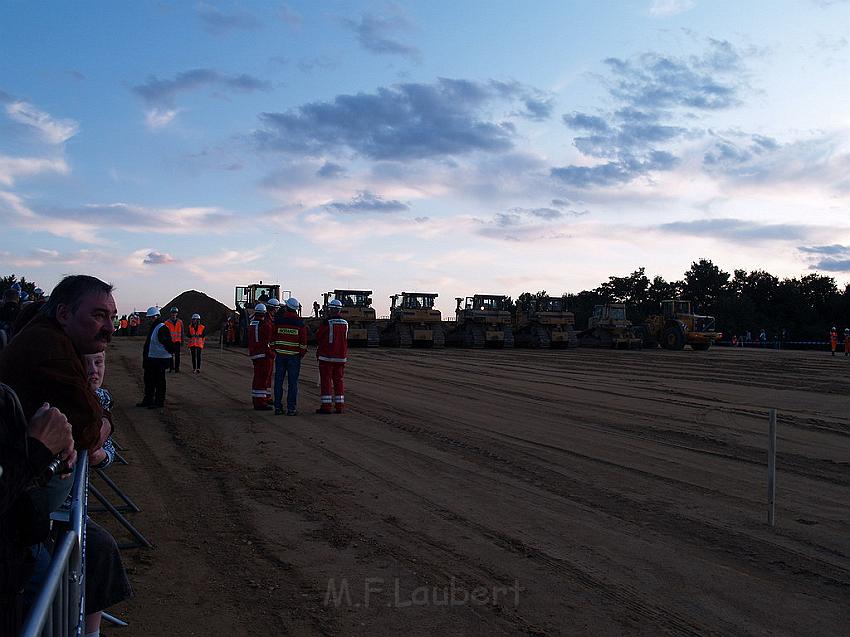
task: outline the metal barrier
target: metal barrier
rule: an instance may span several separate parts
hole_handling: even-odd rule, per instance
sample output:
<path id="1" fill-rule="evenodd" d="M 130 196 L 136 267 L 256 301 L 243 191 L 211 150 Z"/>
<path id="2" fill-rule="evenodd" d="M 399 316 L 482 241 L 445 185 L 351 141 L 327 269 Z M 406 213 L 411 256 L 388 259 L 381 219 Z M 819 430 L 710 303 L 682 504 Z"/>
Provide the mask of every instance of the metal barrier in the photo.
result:
<path id="1" fill-rule="evenodd" d="M 69 527 L 56 543 L 48 572 L 40 592 L 28 614 L 19 637 L 67 637 L 73 635 L 79 637 L 84 629 L 85 589 L 85 529 L 88 483 L 88 460 L 86 452 L 81 452 L 78 457 L 72 494 L 72 502 L 67 522 Z"/>

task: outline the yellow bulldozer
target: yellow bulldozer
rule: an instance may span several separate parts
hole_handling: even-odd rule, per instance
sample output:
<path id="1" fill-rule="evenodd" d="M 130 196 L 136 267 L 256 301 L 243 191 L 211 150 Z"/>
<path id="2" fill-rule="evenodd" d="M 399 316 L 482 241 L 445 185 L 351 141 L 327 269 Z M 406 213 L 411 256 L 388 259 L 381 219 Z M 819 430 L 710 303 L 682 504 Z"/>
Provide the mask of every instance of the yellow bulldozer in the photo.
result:
<path id="1" fill-rule="evenodd" d="M 514 338 L 516 347 L 545 348 L 563 348 L 576 347 L 578 343 L 575 328 L 575 314 L 568 310 L 566 298 L 560 297 L 523 295 L 518 301 L 514 313 Z"/>
<path id="2" fill-rule="evenodd" d="M 260 281 L 259 283 L 235 287 L 235 307 L 240 319 L 237 331 L 238 342 L 245 348 L 248 344 L 247 328 L 254 315 L 254 309 L 257 303 L 265 303 L 271 298 L 275 298 L 282 302 L 291 296 L 290 291 L 283 291 L 283 297 L 281 297 L 280 285 L 273 284 L 269 285 Z"/>
<path id="3" fill-rule="evenodd" d="M 625 303 L 608 303 L 595 305 L 592 314 L 588 320 L 588 327 L 578 334 L 579 344 L 584 347 L 605 347 L 619 349 L 641 348 L 643 344 L 643 338 L 626 318 L 626 310 Z"/>
<path id="4" fill-rule="evenodd" d="M 442 324 L 441 312 L 434 308 L 437 293 L 403 292 L 391 296 L 390 318 L 382 332 L 380 340 L 382 346 L 403 347 L 443 347 L 445 343 L 445 335 Z"/>
<path id="5" fill-rule="evenodd" d="M 349 325 L 348 334 L 348 342 L 350 346 L 358 346 L 377 347 L 380 341 L 376 313 L 372 306 L 371 290 L 356 290 L 336 289 L 331 292 L 324 293 L 323 316 L 327 316 L 327 308 L 330 300 L 335 299 L 341 302 L 342 306 L 339 316 L 347 321 Z"/>
<path id="6" fill-rule="evenodd" d="M 675 299 L 661 301 L 660 314 L 650 315 L 639 328 L 645 346 L 656 347 L 660 344 L 664 349 L 675 350 L 682 350 L 686 345 L 690 345 L 693 350 L 702 351 L 707 351 L 716 341 L 722 337 L 722 333 L 715 331 L 715 317 L 698 315 L 693 312 L 691 301 Z"/>
<path id="7" fill-rule="evenodd" d="M 514 346 L 514 339 L 512 326 L 510 297 L 501 295 L 475 295 L 471 297 L 456 297 L 457 304 L 455 322 L 446 335 L 446 345 L 480 348 L 486 347 L 501 348 L 510 348 Z"/>

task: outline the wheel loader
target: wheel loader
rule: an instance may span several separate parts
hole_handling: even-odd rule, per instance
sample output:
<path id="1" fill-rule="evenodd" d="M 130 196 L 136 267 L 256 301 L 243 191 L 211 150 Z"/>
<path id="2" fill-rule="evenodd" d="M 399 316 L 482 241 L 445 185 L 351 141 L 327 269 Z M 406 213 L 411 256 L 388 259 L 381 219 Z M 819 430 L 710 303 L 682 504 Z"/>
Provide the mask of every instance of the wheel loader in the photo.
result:
<path id="1" fill-rule="evenodd" d="M 566 298 L 545 296 L 541 297 L 530 296 L 521 299 L 516 308 L 513 321 L 515 343 L 516 347 L 544 348 L 563 348 L 576 347 L 578 343 L 575 327 L 575 317 L 573 313 L 567 310 Z"/>
<path id="2" fill-rule="evenodd" d="M 676 299 L 662 301 L 660 314 L 650 315 L 639 328 L 645 346 L 656 347 L 660 344 L 664 349 L 675 350 L 682 350 L 686 345 L 690 345 L 693 350 L 702 351 L 707 351 L 716 341 L 722 337 L 722 333 L 715 331 L 715 317 L 693 314 L 691 301 Z"/>
<path id="3" fill-rule="evenodd" d="M 608 303 L 594 306 L 592 315 L 588 318 L 588 328 L 579 333 L 578 338 L 580 345 L 584 347 L 603 347 L 621 349 L 641 348 L 643 344 L 643 338 L 637 334 L 630 321 L 626 320 L 626 310 L 625 303 Z"/>
<path id="4" fill-rule="evenodd" d="M 237 330 L 237 338 L 242 347 L 247 347 L 248 343 L 247 328 L 254 315 L 254 309 L 257 303 L 265 303 L 271 298 L 277 298 L 282 303 L 292 295 L 288 290 L 283 291 L 283 297 L 281 297 L 280 285 L 267 285 L 260 281 L 259 283 L 235 287 L 235 307 L 240 318 Z"/>
<path id="5" fill-rule="evenodd" d="M 339 300 L 343 305 L 338 315 L 349 323 L 348 335 L 348 342 L 350 346 L 358 346 L 377 347 L 379 343 L 379 332 L 376 319 L 376 313 L 372 306 L 371 290 L 353 290 L 337 289 L 323 294 L 324 303 L 323 308 L 323 316 L 327 316 L 327 309 L 329 301 L 333 299 Z"/>
<path id="6" fill-rule="evenodd" d="M 380 342 L 382 346 L 403 347 L 443 347 L 445 343 L 445 335 L 442 324 L 441 312 L 434 308 L 437 293 L 403 292 L 391 296 L 390 319 L 381 333 Z"/>
<path id="7" fill-rule="evenodd" d="M 514 339 L 511 322 L 510 298 L 502 295 L 475 295 L 471 297 L 456 297 L 457 304 L 455 322 L 446 336 L 446 345 L 480 348 L 486 347 L 501 348 L 510 348 L 514 346 Z"/>

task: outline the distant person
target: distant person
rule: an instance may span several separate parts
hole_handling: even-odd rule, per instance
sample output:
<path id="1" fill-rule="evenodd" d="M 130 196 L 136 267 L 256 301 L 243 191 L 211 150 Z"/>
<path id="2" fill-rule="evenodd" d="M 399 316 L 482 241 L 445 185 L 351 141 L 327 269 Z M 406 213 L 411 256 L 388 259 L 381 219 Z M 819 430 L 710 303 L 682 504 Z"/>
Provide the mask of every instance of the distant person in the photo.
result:
<path id="1" fill-rule="evenodd" d="M 188 348 L 191 354 L 193 373 L 199 374 L 201 370 L 201 355 L 204 348 L 205 340 L 205 326 L 201 322 L 201 316 L 196 313 L 191 316 L 190 324 L 187 328 L 187 334 L 188 338 L 187 342 Z"/>
<path id="2" fill-rule="evenodd" d="M 835 356 L 836 351 L 838 342 L 838 334 L 837 330 L 835 326 L 833 326 L 830 331 L 830 344 L 832 356 Z"/>
<path id="3" fill-rule="evenodd" d="M 307 352 L 307 329 L 303 319 L 299 318 L 298 311 L 300 305 L 297 299 L 291 297 L 286 301 L 282 312 L 276 317 L 273 329 L 271 346 L 275 352 L 274 401 L 275 415 L 283 415 L 283 379 L 288 378 L 287 387 L 286 416 L 297 416 L 298 379 L 300 374 L 301 361 Z"/>
<path id="4" fill-rule="evenodd" d="M 137 336 L 140 323 L 139 315 L 134 311 L 129 317 L 128 322 L 129 336 L 133 337 Z"/>
<path id="5" fill-rule="evenodd" d="M 347 344 L 348 326 L 347 321 L 339 317 L 342 304 L 336 298 L 328 303 L 327 316 L 322 322 L 317 331 L 317 354 L 320 376 L 321 405 L 315 412 L 321 414 L 332 414 L 332 407 L 338 413 L 342 413 L 344 409 L 344 370 L 347 360 L 348 342 Z"/>
<path id="6" fill-rule="evenodd" d="M 320 314 L 320 309 L 321 307 L 318 301 L 314 301 L 313 306 L 312 305 L 313 309 L 314 318 L 319 318 Z"/>
<path id="7" fill-rule="evenodd" d="M 265 304 L 259 303 L 254 307 L 254 315 L 247 329 L 249 355 L 254 368 L 251 393 L 253 408 L 259 411 L 268 411 L 272 409 L 270 405 L 271 398 L 270 385 L 275 353 L 270 346 L 272 331 L 272 326 L 267 319 L 267 312 Z"/>
<path id="8" fill-rule="evenodd" d="M 845 328 L 844 333 L 844 349 L 845 357 L 850 356 L 850 328 Z"/>
<path id="9" fill-rule="evenodd" d="M 761 329 L 759 336 L 759 340 L 761 348 L 766 346 L 767 338 L 766 330 L 765 329 Z"/>
<path id="10" fill-rule="evenodd" d="M 123 336 L 127 336 L 128 332 L 129 322 L 126 315 L 122 315 L 119 322 L 119 335 Z"/>
<path id="11" fill-rule="evenodd" d="M 166 392 L 166 371 L 172 359 L 173 341 L 167 325 L 163 322 L 158 307 L 152 306 L 147 310 L 146 317 L 149 321 L 150 327 L 143 349 L 144 393 L 142 401 L 137 403 L 137 407 L 157 408 L 164 407 Z"/>
<path id="12" fill-rule="evenodd" d="M 178 316 L 179 311 L 177 307 L 170 308 L 170 317 L 165 322 L 171 335 L 173 345 L 171 350 L 172 354 L 172 361 L 169 366 L 168 371 L 170 372 L 179 373 L 180 369 L 180 352 L 183 340 L 183 321 Z"/>

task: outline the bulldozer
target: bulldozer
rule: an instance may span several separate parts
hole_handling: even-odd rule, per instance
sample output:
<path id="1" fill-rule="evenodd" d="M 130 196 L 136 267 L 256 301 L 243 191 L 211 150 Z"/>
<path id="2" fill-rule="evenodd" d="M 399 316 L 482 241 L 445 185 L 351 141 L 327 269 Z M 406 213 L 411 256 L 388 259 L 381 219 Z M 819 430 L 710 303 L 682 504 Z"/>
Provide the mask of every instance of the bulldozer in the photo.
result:
<path id="1" fill-rule="evenodd" d="M 576 347 L 578 343 L 575 328 L 575 317 L 573 312 L 568 311 L 566 299 L 562 297 L 540 296 L 525 296 L 518 302 L 514 315 L 514 321 L 515 343 L 517 347 L 544 348 L 563 348 Z"/>
<path id="2" fill-rule="evenodd" d="M 446 343 L 453 346 L 481 348 L 485 347 L 502 348 L 510 348 L 514 346 L 514 337 L 511 323 L 510 298 L 502 295 L 475 295 L 471 297 L 456 297 L 457 306 L 454 326 L 446 336 Z"/>
<path id="3" fill-rule="evenodd" d="M 690 345 L 693 350 L 702 351 L 707 351 L 716 341 L 722 337 L 722 333 L 715 331 L 715 317 L 693 314 L 691 301 L 676 299 L 661 301 L 661 313 L 649 316 L 643 324 L 639 326 L 644 345 L 656 347 L 660 344 L 664 349 L 675 350 L 682 350 L 686 345 Z"/>
<path id="4" fill-rule="evenodd" d="M 445 343 L 445 335 L 442 324 L 441 312 L 434 308 L 437 293 L 403 292 L 391 296 L 390 319 L 381 334 L 380 342 L 382 346 L 405 347 L 443 347 Z"/>
<path id="5" fill-rule="evenodd" d="M 375 310 L 371 307 L 372 301 L 370 290 L 353 290 L 337 289 L 330 292 L 324 293 L 323 316 L 327 316 L 327 309 L 329 301 L 333 299 L 339 300 L 343 305 L 338 315 L 349 323 L 348 335 L 348 342 L 350 346 L 358 346 L 377 347 L 380 341 Z"/>
<path id="6" fill-rule="evenodd" d="M 609 303 L 595 305 L 592 314 L 588 320 L 588 328 L 579 333 L 578 338 L 580 345 L 584 347 L 606 347 L 620 349 L 642 348 L 643 344 L 643 338 L 637 334 L 630 321 L 626 320 L 626 310 L 625 303 Z"/>
<path id="7" fill-rule="evenodd" d="M 291 296 L 291 291 L 283 291 L 284 297 L 281 297 L 280 285 L 268 285 L 261 282 L 242 286 L 235 286 L 235 307 L 240 319 L 237 334 L 238 341 L 243 347 L 247 347 L 247 328 L 254 315 L 254 309 L 257 303 L 264 303 L 271 298 L 276 298 L 282 302 Z"/>

